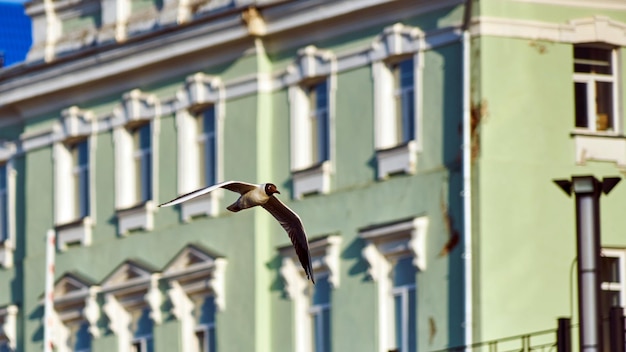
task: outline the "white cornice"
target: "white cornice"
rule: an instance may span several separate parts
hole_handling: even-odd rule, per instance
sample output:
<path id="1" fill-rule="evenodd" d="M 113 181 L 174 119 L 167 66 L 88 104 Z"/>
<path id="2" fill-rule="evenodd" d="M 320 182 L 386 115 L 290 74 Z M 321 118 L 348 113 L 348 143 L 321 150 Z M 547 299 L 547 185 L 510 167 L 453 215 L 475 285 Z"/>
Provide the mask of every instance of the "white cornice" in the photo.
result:
<path id="1" fill-rule="evenodd" d="M 537 4 L 558 6 L 569 7 L 578 7 L 598 9 L 626 10 L 626 3 L 622 0 L 589 0 L 585 1 L 581 0 L 511 0 L 516 2 L 533 3 Z"/>
<path id="2" fill-rule="evenodd" d="M 537 40 L 542 40 L 567 43 L 602 42 L 619 46 L 626 46 L 626 24 L 609 18 L 605 16 L 596 16 L 572 20 L 561 24 L 546 22 L 514 19 L 495 17 L 482 16 L 474 20 L 471 30 L 473 36 L 493 36 Z"/>

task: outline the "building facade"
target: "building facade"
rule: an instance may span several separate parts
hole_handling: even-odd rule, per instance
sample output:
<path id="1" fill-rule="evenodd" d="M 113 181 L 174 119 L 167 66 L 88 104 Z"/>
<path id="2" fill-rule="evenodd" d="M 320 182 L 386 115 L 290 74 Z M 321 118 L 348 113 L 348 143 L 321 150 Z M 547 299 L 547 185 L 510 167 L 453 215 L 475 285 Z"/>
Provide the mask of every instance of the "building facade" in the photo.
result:
<path id="1" fill-rule="evenodd" d="M 575 254 L 574 205 L 550 181 L 574 174 L 619 175 L 625 163 L 622 52 L 626 42 L 626 8 L 619 1 L 485 0 L 468 4 L 460 0 L 428 1 L 224 0 L 202 1 L 32 1 L 25 6 L 33 21 L 33 45 L 25 63 L 0 71 L 0 226 L 1 235 L 0 350 L 32 351 L 52 347 L 59 351 L 432 351 L 554 328 L 558 316 L 576 316 L 571 269 Z M 277 184 L 283 201 L 301 216 L 308 233 L 317 285 L 310 285 L 281 226 L 261 208 L 231 214 L 225 209 L 237 196 L 221 190 L 170 209 L 156 205 L 195 189 L 227 180 Z M 608 305 L 625 306 L 626 238 L 619 214 L 626 190 L 619 186 L 603 201 L 602 220 L 606 281 L 601 284 Z"/>

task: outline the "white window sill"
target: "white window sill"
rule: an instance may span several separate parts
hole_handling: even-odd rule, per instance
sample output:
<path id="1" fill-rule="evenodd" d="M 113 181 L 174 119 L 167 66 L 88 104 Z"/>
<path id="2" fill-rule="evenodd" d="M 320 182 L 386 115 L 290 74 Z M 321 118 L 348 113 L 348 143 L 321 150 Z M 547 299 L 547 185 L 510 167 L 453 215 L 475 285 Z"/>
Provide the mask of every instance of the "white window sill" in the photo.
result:
<path id="1" fill-rule="evenodd" d="M 132 230 L 141 230 L 150 231 L 153 227 L 153 214 L 155 210 L 153 201 L 148 201 L 146 202 L 129 208 L 117 210 L 118 226 L 118 235 L 123 236 Z"/>
<path id="2" fill-rule="evenodd" d="M 413 174 L 416 172 L 417 156 L 417 144 L 415 140 L 412 140 L 405 144 L 386 149 L 381 149 L 376 151 L 377 166 L 378 172 L 378 179 L 386 179 L 391 175 L 400 173 Z"/>
<path id="3" fill-rule="evenodd" d="M 180 204 L 181 210 L 181 217 L 184 222 L 189 222 L 193 217 L 202 216 L 214 216 L 217 214 L 218 206 L 218 194 L 221 192 L 215 192 L 215 193 L 192 199 Z"/>
<path id="4" fill-rule="evenodd" d="M 13 266 L 13 249 L 9 240 L 5 240 L 4 242 L 0 243 L 0 266 L 4 267 L 5 268 L 9 268 Z"/>
<path id="5" fill-rule="evenodd" d="M 67 250 L 69 245 L 78 244 L 84 246 L 88 246 L 91 244 L 92 232 L 92 224 L 91 218 L 87 216 L 78 220 L 68 223 L 56 226 L 57 240 L 57 248 L 62 251 Z"/>
<path id="6" fill-rule="evenodd" d="M 302 170 L 292 171 L 293 183 L 293 197 L 296 199 L 300 199 L 306 195 L 319 193 L 323 194 L 328 192 L 330 188 L 330 181 L 331 165 L 330 161 L 324 161 L 324 162 Z"/>
<path id="7" fill-rule="evenodd" d="M 600 132 L 582 131 L 577 130 L 570 135 L 574 138 L 575 150 L 575 159 L 577 164 L 585 164 L 586 160 L 615 162 L 618 166 L 626 166 L 626 137 L 615 133 Z"/>

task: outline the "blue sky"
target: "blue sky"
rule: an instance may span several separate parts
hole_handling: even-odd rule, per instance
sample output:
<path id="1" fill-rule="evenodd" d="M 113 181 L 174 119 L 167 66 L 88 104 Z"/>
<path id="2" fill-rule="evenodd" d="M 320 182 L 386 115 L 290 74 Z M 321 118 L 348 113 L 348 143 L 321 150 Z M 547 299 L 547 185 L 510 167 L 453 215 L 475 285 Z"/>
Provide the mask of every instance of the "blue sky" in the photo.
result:
<path id="1" fill-rule="evenodd" d="M 0 0 L 0 3 L 22 3 L 26 2 L 26 0 Z"/>

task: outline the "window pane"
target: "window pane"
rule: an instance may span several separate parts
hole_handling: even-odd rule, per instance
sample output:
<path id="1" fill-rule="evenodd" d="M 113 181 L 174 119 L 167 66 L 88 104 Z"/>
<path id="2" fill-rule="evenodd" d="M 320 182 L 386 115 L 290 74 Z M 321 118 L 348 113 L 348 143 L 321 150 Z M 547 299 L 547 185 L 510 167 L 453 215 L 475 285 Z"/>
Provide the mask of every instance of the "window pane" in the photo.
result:
<path id="1" fill-rule="evenodd" d="M 150 124 L 145 124 L 135 130 L 134 134 L 135 148 L 135 161 L 137 202 L 140 203 L 152 199 L 151 189 L 152 191 L 151 162 L 151 137 Z"/>
<path id="2" fill-rule="evenodd" d="M 395 338 L 396 347 L 399 351 L 404 352 L 402 349 L 403 333 L 402 335 L 403 327 L 403 317 L 405 309 L 402 304 L 402 294 L 394 295 L 394 316 Z"/>
<path id="3" fill-rule="evenodd" d="M 415 285 L 416 281 L 417 269 L 412 263 L 413 259 L 412 257 L 405 257 L 398 260 L 393 270 L 393 281 L 394 287 L 398 287 L 406 285 Z"/>
<path id="4" fill-rule="evenodd" d="M 312 86 L 308 90 L 310 115 L 311 137 L 311 161 L 315 164 L 329 159 L 329 138 L 328 93 L 328 85 L 326 80 Z"/>
<path id="5" fill-rule="evenodd" d="M 136 326 L 134 334 L 135 337 L 140 337 L 151 336 L 153 331 L 153 322 L 150 317 L 150 312 L 149 308 L 144 308 L 141 312 L 141 314 L 136 322 Z"/>
<path id="6" fill-rule="evenodd" d="M 215 323 L 215 314 L 216 310 L 214 298 L 213 296 L 207 296 L 202 302 L 201 300 L 201 305 L 197 313 L 198 324 L 208 325 Z"/>
<path id="7" fill-rule="evenodd" d="M 330 352 L 331 350 L 331 342 L 330 344 L 331 336 L 331 332 L 330 309 L 324 309 L 322 312 L 322 321 L 323 329 L 322 327 L 323 339 L 323 344 L 322 342 L 324 352 Z"/>
<path id="8" fill-rule="evenodd" d="M 407 322 L 408 324 L 407 329 L 407 333 L 408 351 L 412 352 L 417 351 L 417 324 L 416 320 L 417 314 L 416 291 L 415 287 L 408 290 L 408 312 Z"/>
<path id="9" fill-rule="evenodd" d="M 0 343 L 0 352 L 11 352 L 11 349 L 9 347 L 8 342 L 3 341 L 1 342 Z"/>
<path id="10" fill-rule="evenodd" d="M 89 165 L 88 142 L 85 140 L 71 146 L 71 151 L 73 162 L 74 199 L 75 218 L 78 219 L 85 217 L 89 214 Z"/>
<path id="11" fill-rule="evenodd" d="M 214 327 L 210 327 L 208 332 L 209 336 L 209 342 L 208 340 L 209 348 L 208 352 L 217 352 L 217 345 L 215 329 Z"/>
<path id="12" fill-rule="evenodd" d="M 75 342 L 73 348 L 74 351 L 86 351 L 90 350 L 91 346 L 91 336 L 89 332 L 89 325 L 87 322 L 83 322 L 80 326 L 78 330 L 75 335 Z"/>
<path id="13" fill-rule="evenodd" d="M 621 306 L 620 297 L 620 291 L 611 291 L 601 290 L 600 296 L 601 298 L 601 306 L 603 313 L 602 313 L 604 317 L 609 317 L 609 312 L 611 307 Z"/>
<path id="14" fill-rule="evenodd" d="M 312 302 L 313 305 L 327 304 L 330 303 L 330 284 L 328 280 L 328 275 L 323 275 L 325 276 L 318 277 L 317 281 L 314 287 L 314 290 Z"/>
<path id="15" fill-rule="evenodd" d="M 208 345 L 207 342 L 207 337 L 206 330 L 202 329 L 198 330 L 195 333 L 197 345 L 197 351 L 202 352 L 207 352 Z"/>
<path id="16" fill-rule="evenodd" d="M 206 140 L 204 146 L 205 150 L 204 152 L 205 156 L 204 165 L 205 167 L 203 180 L 207 186 L 215 184 L 217 182 L 216 177 L 216 129 L 215 108 L 211 107 L 204 112 L 204 127 L 203 131 Z"/>
<path id="17" fill-rule="evenodd" d="M 405 143 L 415 138 L 415 110 L 414 87 L 414 60 L 411 58 L 392 65 L 392 72 L 394 77 L 395 101 L 395 115 L 396 135 L 398 143 Z"/>
<path id="18" fill-rule="evenodd" d="M 596 114 L 597 112 L 596 129 L 599 131 L 613 130 L 613 83 L 611 82 L 595 82 L 596 86 Z"/>
<path id="19" fill-rule="evenodd" d="M 612 73 L 611 60 L 612 49 L 606 49 L 581 46 L 574 46 L 574 70 L 578 73 L 592 73 L 609 75 Z"/>
<path id="20" fill-rule="evenodd" d="M 585 83 L 575 82 L 575 119 L 576 127 L 583 128 L 588 128 L 589 126 L 588 120 L 587 89 L 587 84 Z"/>
<path id="21" fill-rule="evenodd" d="M 602 256 L 600 260 L 600 282 L 620 282 L 620 262 L 619 258 L 615 257 L 608 257 Z"/>

